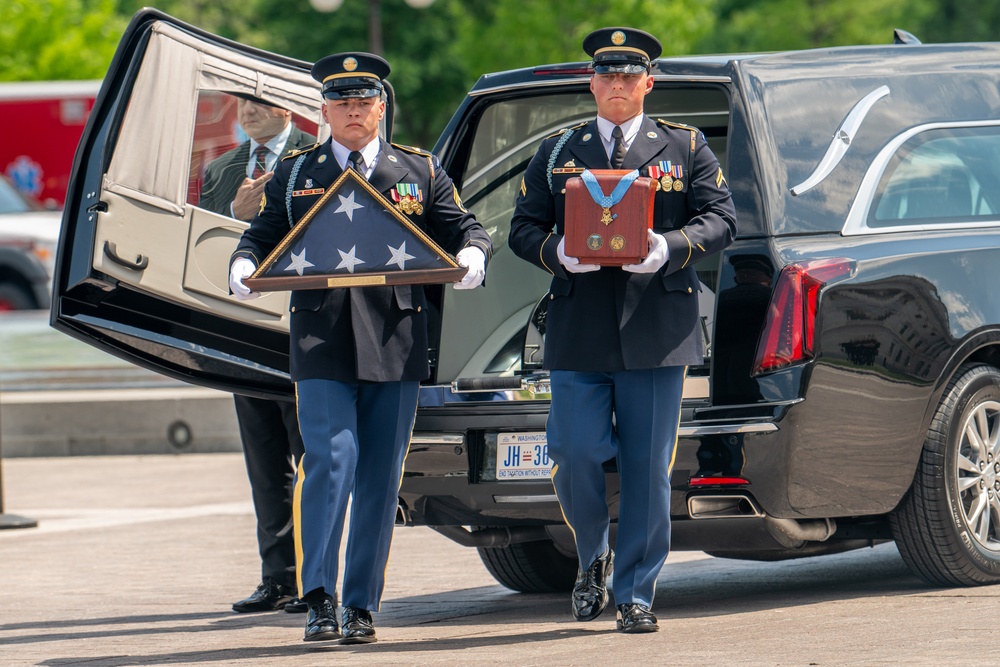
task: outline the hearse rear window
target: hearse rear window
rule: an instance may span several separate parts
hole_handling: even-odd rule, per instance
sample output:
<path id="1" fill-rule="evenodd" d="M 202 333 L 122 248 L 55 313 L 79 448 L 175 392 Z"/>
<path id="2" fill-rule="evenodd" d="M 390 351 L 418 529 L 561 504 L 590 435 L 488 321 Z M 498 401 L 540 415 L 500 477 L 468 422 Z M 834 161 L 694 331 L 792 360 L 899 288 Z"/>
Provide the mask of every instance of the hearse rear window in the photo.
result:
<path id="1" fill-rule="evenodd" d="M 902 145 L 885 169 L 869 214 L 868 227 L 880 227 L 920 224 L 946 224 L 979 223 L 996 218 L 1000 207 L 1000 127 L 982 127 L 935 129 L 917 134 Z"/>

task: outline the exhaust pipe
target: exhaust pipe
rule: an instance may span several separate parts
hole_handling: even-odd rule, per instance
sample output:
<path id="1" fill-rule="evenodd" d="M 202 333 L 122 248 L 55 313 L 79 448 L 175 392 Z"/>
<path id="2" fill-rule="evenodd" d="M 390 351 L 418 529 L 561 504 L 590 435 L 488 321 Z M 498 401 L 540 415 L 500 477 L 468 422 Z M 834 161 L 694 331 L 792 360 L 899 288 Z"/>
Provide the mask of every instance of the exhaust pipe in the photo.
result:
<path id="1" fill-rule="evenodd" d="M 494 527 L 485 528 L 474 531 L 470 531 L 462 526 L 429 526 L 430 528 L 463 546 L 482 548 L 503 548 L 512 544 L 545 540 L 550 539 L 544 526 L 528 526 Z"/>
<path id="2" fill-rule="evenodd" d="M 762 518 L 769 532 L 776 541 L 786 548 L 799 549 L 809 542 L 823 542 L 828 540 L 836 533 L 837 525 L 835 519 L 818 519 L 802 520 L 767 516 L 749 495 L 736 493 L 724 495 L 696 495 L 688 498 L 688 514 L 693 519 L 750 518 Z"/>
<path id="3" fill-rule="evenodd" d="M 727 495 L 696 495 L 688 498 L 688 515 L 693 519 L 738 518 L 759 518 L 765 516 L 752 498 L 745 494 L 731 494 Z"/>
<path id="4" fill-rule="evenodd" d="M 807 542 L 822 542 L 827 540 L 835 534 L 837 526 L 835 519 L 797 520 L 764 516 L 765 524 L 772 536 L 784 546 L 791 548 L 800 548 Z"/>

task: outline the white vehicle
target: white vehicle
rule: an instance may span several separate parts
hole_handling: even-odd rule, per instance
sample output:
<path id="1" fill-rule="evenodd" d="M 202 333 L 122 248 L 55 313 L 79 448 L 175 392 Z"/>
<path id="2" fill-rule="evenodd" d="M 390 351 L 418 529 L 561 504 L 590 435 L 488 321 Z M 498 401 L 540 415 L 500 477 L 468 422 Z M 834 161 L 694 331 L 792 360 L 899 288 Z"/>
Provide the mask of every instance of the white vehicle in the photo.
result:
<path id="1" fill-rule="evenodd" d="M 29 309 L 47 309 L 50 303 L 51 283 L 61 219 L 61 212 L 45 210 L 23 196 L 4 178 L 0 176 L 0 312 Z"/>

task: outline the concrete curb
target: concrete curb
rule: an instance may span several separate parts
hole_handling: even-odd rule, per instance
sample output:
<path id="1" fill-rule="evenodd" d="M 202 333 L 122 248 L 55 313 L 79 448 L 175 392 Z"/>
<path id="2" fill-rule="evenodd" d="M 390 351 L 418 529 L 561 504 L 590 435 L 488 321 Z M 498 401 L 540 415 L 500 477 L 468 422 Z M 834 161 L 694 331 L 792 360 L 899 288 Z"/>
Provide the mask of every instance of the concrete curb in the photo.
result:
<path id="1" fill-rule="evenodd" d="M 72 390 L 62 391 L 21 391 L 0 393 L 0 453 L 4 458 L 91 455 L 238 452 L 241 448 L 232 395 L 198 387 L 165 388 Z"/>

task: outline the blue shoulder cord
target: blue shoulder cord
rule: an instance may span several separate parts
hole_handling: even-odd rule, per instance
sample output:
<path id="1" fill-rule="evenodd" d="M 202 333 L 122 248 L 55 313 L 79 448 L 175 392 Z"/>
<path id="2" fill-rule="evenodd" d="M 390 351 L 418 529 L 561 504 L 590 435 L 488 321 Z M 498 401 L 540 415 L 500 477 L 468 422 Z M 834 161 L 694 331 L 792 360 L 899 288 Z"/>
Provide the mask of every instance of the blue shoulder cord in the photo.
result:
<path id="1" fill-rule="evenodd" d="M 552 152 L 549 157 L 546 174 L 548 183 L 550 189 L 550 193 L 554 195 L 554 189 L 552 177 L 556 162 L 561 151 L 565 144 L 575 132 L 574 127 L 565 131 L 562 136 L 554 147 Z"/>
<path id="2" fill-rule="evenodd" d="M 286 207 L 289 224 L 290 227 L 294 227 L 294 221 L 292 213 L 292 195 L 297 177 L 303 162 L 308 153 L 302 153 L 296 160 L 290 174 L 286 192 Z"/>

